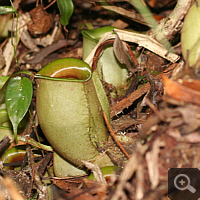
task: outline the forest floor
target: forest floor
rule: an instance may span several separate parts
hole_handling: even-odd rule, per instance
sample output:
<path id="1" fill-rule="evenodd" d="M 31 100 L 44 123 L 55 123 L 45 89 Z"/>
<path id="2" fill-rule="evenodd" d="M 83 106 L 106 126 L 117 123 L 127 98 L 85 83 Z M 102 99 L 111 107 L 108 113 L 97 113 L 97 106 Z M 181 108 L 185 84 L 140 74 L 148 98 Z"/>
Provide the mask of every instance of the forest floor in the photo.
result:
<path id="1" fill-rule="evenodd" d="M 129 46 L 136 49 L 137 60 L 138 64 L 135 69 L 136 79 L 132 73 L 129 85 L 121 85 L 118 89 L 117 97 L 113 98 L 110 94 L 114 87 L 112 84 L 104 83 L 106 92 L 109 98 L 111 115 L 111 127 L 108 131 L 114 133 L 119 140 L 121 145 L 115 143 L 115 138 L 111 137 L 112 143 L 123 154 L 123 159 L 119 160 L 114 155 L 110 155 L 120 169 L 106 179 L 107 183 L 97 180 L 89 180 L 88 175 L 59 178 L 43 174 L 53 166 L 52 152 L 45 150 L 39 160 L 34 162 L 30 148 L 22 140 L 17 144 L 13 141 L 7 148 L 1 151 L 1 155 L 14 146 L 24 145 L 27 152 L 25 157 L 12 160 L 9 164 L 19 162 L 21 166 L 24 160 L 28 160 L 29 167 L 24 169 L 12 167 L 8 164 L 2 162 L 0 181 L 0 190 L 6 191 L 8 197 L 14 200 L 25 199 L 46 199 L 101 200 L 105 199 L 116 200 L 136 200 L 175 199 L 197 199 L 200 195 L 196 192 L 191 192 L 188 186 L 177 188 L 175 182 L 179 180 L 177 175 L 182 174 L 183 180 L 197 190 L 198 184 L 198 173 L 195 169 L 200 167 L 200 119 L 199 115 L 200 111 L 199 91 L 200 83 L 197 77 L 182 56 L 180 41 L 181 28 L 170 40 L 174 48 L 174 52 L 179 58 L 174 62 L 168 60 L 138 44 L 128 41 Z M 127 29 L 136 31 L 147 35 L 151 30 L 141 16 L 130 3 L 130 1 L 115 1 L 99 2 L 95 0 L 80 1 L 74 0 L 74 11 L 68 25 L 63 27 L 60 22 L 59 12 L 56 3 L 45 10 L 35 6 L 37 1 L 31 0 L 23 1 L 15 0 L 13 5 L 18 7 L 17 11 L 20 18 L 28 12 L 35 20 L 34 24 L 26 26 L 22 35 L 18 35 L 19 39 L 16 49 L 17 63 L 14 57 L 11 57 L 10 65 L 5 67 L 6 60 L 4 52 L 10 36 L 1 40 L 1 58 L 2 76 L 11 76 L 20 69 L 36 73 L 47 64 L 57 59 L 68 57 L 82 59 L 83 51 L 83 37 L 80 30 L 91 28 L 95 29 L 106 26 L 113 26 L 119 29 Z M 158 23 L 170 15 L 177 3 L 175 0 L 148 0 L 146 2 Z M 49 144 L 38 125 L 35 106 L 36 90 L 35 87 L 31 107 L 31 112 L 34 119 L 34 123 L 30 121 L 21 135 L 26 135 L 45 144 Z M 48 16 L 45 12 L 51 13 L 49 20 L 42 25 L 41 20 Z M 8 20 L 12 18 L 12 14 L 1 15 Z M 44 7 L 49 5 L 49 1 L 43 1 Z M 14 179 L 17 186 L 10 181 L 10 176 Z M 18 186 L 23 194 L 23 198 L 18 190 Z M 0 193 L 0 200 L 5 199 Z M 3 138 L 0 145 L 4 143 Z M 50 43 L 45 46 L 45 42 Z"/>

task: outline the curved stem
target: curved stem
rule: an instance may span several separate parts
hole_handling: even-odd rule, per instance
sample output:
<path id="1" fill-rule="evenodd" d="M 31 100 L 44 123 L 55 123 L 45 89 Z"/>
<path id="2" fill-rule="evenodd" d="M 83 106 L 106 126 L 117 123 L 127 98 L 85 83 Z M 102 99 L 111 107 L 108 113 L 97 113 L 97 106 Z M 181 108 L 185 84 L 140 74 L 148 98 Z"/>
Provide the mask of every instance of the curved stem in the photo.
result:
<path id="1" fill-rule="evenodd" d="M 114 43 L 115 39 L 109 39 L 104 42 L 97 48 L 93 58 L 92 69 L 93 72 L 96 68 L 97 63 L 100 56 L 103 50 L 107 45 L 112 44 Z M 127 44 L 129 43 L 124 42 L 126 45 L 128 49 L 128 53 L 132 61 L 136 68 L 140 65 L 139 64 L 136 58 L 129 45 Z"/>

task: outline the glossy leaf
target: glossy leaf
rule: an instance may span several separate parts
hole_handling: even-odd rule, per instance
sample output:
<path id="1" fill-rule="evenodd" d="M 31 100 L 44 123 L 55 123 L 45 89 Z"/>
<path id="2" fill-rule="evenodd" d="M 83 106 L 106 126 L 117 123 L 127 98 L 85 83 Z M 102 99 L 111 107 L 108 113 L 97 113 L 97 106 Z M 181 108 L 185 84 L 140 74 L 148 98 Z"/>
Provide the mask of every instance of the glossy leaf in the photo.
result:
<path id="1" fill-rule="evenodd" d="M 0 14 L 5 14 L 14 13 L 15 11 L 15 9 L 13 7 L 9 6 L 0 6 Z"/>
<path id="2" fill-rule="evenodd" d="M 32 97 L 33 90 L 31 81 L 28 78 L 24 77 L 24 78 L 17 76 L 19 77 L 14 77 L 9 81 L 6 92 L 6 105 L 8 113 L 8 115 L 13 126 L 13 130 L 16 141 L 17 143 L 17 128 L 21 120 L 22 120 L 26 113 L 30 105 Z"/>
<path id="3" fill-rule="evenodd" d="M 73 1 L 71 0 L 57 0 L 57 4 L 61 15 L 61 21 L 62 25 L 67 25 L 69 22 L 70 18 L 73 13 L 74 8 Z"/>

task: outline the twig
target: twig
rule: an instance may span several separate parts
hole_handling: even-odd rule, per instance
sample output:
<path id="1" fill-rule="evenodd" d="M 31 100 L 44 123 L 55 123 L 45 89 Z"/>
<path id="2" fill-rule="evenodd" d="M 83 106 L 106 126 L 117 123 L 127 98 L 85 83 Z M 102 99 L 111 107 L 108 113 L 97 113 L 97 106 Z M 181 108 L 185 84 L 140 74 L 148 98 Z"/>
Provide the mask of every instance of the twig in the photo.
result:
<path id="1" fill-rule="evenodd" d="M 48 199 L 48 192 L 46 186 L 43 186 L 43 184 L 40 178 L 38 171 L 35 166 L 33 154 L 31 148 L 32 147 L 28 144 L 27 143 L 27 147 L 26 149 L 28 158 L 29 166 L 30 166 L 32 170 L 32 174 L 31 174 L 34 179 L 34 182 L 36 186 L 37 191 L 39 195 L 38 199 L 44 199 L 44 200 Z"/>
<path id="2" fill-rule="evenodd" d="M 3 138 L 0 142 L 0 152 L 1 154 L 4 149 L 9 143 L 11 139 L 7 136 Z"/>
<path id="3" fill-rule="evenodd" d="M 55 3 L 57 0 L 55 0 L 53 1 L 47 5 L 44 9 L 45 10 Z"/>
<path id="4" fill-rule="evenodd" d="M 110 112 L 111 110 L 111 117 L 112 117 L 122 112 L 124 109 L 129 107 L 129 106 L 133 104 L 133 102 L 149 91 L 151 87 L 150 83 L 148 83 L 146 84 L 132 93 L 126 98 L 122 99 L 119 103 L 115 104 L 112 108 L 111 106 Z"/>
<path id="5" fill-rule="evenodd" d="M 153 103 L 147 98 L 145 100 L 146 104 L 150 107 L 160 120 L 165 121 L 165 118 L 164 117 Z"/>
<path id="6" fill-rule="evenodd" d="M 26 61 L 26 63 L 33 64 L 43 62 L 41 61 L 51 53 L 59 49 L 67 46 L 68 44 L 66 40 L 59 40 L 58 42 L 53 44 L 49 46 L 44 48 L 38 52 L 32 60 Z"/>
<path id="7" fill-rule="evenodd" d="M 107 184 L 106 180 L 102 173 L 102 172 L 97 164 L 94 164 L 90 162 L 86 161 L 82 161 L 85 166 L 90 170 L 91 170 L 93 174 L 96 181 L 100 183 Z"/>
<path id="8" fill-rule="evenodd" d="M 128 154 L 117 138 L 113 130 L 112 129 L 112 128 L 104 111 L 103 114 L 103 115 L 106 123 L 109 129 L 111 135 L 115 141 L 122 151 L 127 157 L 128 158 L 130 158 L 129 154 Z"/>
<path id="9" fill-rule="evenodd" d="M 40 164 L 38 170 L 39 175 L 41 175 L 45 172 L 45 168 L 46 169 L 48 164 L 52 158 L 53 154 L 52 152 L 48 152 L 43 159 Z"/>

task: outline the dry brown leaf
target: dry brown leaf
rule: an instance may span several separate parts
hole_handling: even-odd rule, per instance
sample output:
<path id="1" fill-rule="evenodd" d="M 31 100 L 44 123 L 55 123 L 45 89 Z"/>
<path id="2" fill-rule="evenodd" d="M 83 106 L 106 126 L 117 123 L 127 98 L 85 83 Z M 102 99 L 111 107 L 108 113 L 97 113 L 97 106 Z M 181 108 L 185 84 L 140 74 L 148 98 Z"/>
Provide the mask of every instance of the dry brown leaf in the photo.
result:
<path id="1" fill-rule="evenodd" d="M 44 34 L 48 32 L 52 25 L 53 21 L 52 15 L 48 13 L 45 11 L 43 6 L 38 6 L 31 10 L 30 13 L 32 20 L 32 22 L 27 24 L 29 30 L 32 35 L 39 35 Z"/>
<path id="2" fill-rule="evenodd" d="M 184 80 L 174 81 L 170 79 L 165 76 L 161 77 L 163 78 L 164 85 L 165 95 L 173 100 L 180 101 L 180 103 L 192 103 L 198 105 L 200 105 L 200 81 L 198 80 L 192 79 Z"/>
<path id="3" fill-rule="evenodd" d="M 115 34 L 115 38 L 113 46 L 115 55 L 120 63 L 123 64 L 125 64 L 130 72 L 134 73 L 133 66 L 132 68 L 130 60 L 129 58 L 127 50 L 127 46 L 123 43 L 116 32 L 114 30 Z"/>

